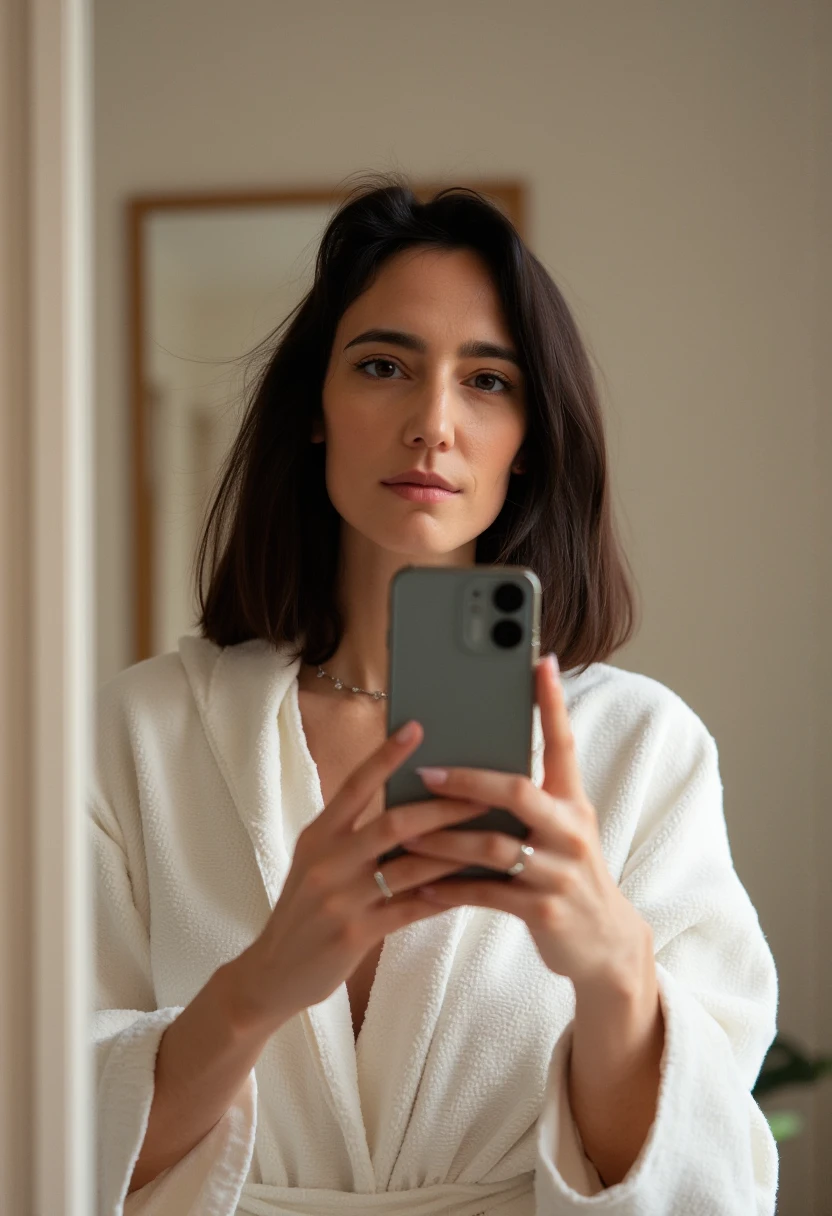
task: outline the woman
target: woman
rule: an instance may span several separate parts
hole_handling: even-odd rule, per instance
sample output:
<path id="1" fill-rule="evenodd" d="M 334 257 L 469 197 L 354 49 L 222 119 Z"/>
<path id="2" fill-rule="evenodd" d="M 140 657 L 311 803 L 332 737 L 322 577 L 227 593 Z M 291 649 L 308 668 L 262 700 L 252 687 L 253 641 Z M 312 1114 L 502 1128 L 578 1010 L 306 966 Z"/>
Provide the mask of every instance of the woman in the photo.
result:
<path id="1" fill-rule="evenodd" d="M 505 218 L 480 195 L 454 188 L 421 205 L 403 180 L 357 190 L 330 222 L 319 250 L 314 284 L 269 354 L 205 527 L 198 559 L 201 635 L 121 673 L 100 691 L 98 763 L 90 804 L 96 872 L 99 1209 L 100 1213 L 427 1213 L 559 1216 L 589 1207 L 628 1216 L 772 1213 L 777 1173 L 775 1145 L 750 1091 L 775 1030 L 776 970 L 754 910 L 731 865 L 715 742 L 697 715 L 664 685 L 604 661 L 632 634 L 632 595 L 612 524 L 602 423 L 588 360 L 563 296 Z M 385 738 L 386 629 L 389 579 L 404 563 L 530 565 L 543 583 L 542 647 L 561 659 L 539 663 L 533 777 L 463 769 L 423 772 L 427 800 L 384 813 L 383 783 L 423 739 L 419 722 Z M 530 827 L 525 849 L 505 834 L 452 830 L 487 805 L 507 806 Z M 466 882 L 447 877 L 471 861 L 512 874 L 511 880 Z M 409 851 L 378 868 L 377 857 L 400 842 Z M 439 476 L 450 492 L 432 495 L 424 486 Z"/>

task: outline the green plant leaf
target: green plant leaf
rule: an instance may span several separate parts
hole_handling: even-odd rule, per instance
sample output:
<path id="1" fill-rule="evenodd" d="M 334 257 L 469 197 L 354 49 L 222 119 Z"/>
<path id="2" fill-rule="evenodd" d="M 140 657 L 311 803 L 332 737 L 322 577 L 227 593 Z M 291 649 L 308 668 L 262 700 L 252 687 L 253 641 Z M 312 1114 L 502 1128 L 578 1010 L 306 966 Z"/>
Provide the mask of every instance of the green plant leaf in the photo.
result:
<path id="1" fill-rule="evenodd" d="M 792 1139 L 799 1135 L 804 1126 L 804 1118 L 798 1112 L 782 1110 L 767 1112 L 766 1117 L 775 1141 L 780 1142 Z"/>
<path id="2" fill-rule="evenodd" d="M 815 1058 L 810 1057 L 793 1041 L 778 1035 L 771 1044 L 752 1092 L 756 1101 L 764 1095 L 786 1086 L 811 1084 L 832 1071 L 832 1058 L 820 1056 Z"/>

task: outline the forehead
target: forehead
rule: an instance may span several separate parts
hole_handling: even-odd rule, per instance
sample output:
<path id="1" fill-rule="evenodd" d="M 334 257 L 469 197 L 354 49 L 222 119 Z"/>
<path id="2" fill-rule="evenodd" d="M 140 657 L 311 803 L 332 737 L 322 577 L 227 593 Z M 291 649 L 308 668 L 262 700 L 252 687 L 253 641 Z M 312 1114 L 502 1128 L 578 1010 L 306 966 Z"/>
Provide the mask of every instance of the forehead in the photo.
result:
<path id="1" fill-rule="evenodd" d="M 381 313 L 385 324 L 405 328 L 407 318 L 419 318 L 419 324 L 439 327 L 457 324 L 468 328 L 475 324 L 503 337 L 508 336 L 501 302 L 488 267 L 484 260 L 473 250 L 408 249 L 391 257 L 381 267 L 371 285 L 348 308 L 341 320 L 342 326 L 379 318 Z M 488 336 L 478 332 L 477 337 Z"/>

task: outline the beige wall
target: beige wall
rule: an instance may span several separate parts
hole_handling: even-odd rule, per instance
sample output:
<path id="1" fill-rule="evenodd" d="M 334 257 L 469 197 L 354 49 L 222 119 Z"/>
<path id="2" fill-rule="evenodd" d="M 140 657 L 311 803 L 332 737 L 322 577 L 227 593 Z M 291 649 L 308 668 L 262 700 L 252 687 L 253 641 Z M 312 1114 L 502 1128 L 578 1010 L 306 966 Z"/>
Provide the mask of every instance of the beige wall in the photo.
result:
<path id="1" fill-rule="evenodd" d="M 644 604 L 642 633 L 613 661 L 663 680 L 695 708 L 718 739 L 734 856 L 778 959 L 782 987 L 781 1028 L 832 1050 L 827 951 L 831 908 L 820 906 L 822 806 L 829 806 L 830 648 L 823 624 L 832 606 L 828 560 L 830 505 L 821 453 L 831 454 L 828 407 L 829 367 L 820 363 L 829 290 L 816 268 L 821 216 L 815 158 L 822 151 L 828 204 L 829 143 L 821 141 L 820 104 L 829 130 L 828 79 L 817 71 L 810 0 L 708 0 L 698 3 L 456 0 L 396 6 L 376 0 L 294 4 L 99 0 L 95 12 L 97 303 L 98 679 L 130 663 L 130 548 L 122 206 L 133 190 L 335 183 L 355 169 L 401 167 L 415 177 L 517 176 L 528 183 L 530 240 L 569 298 L 602 372 L 617 500 Z M 832 1179 L 812 1132 L 783 1148 L 781 1213 L 828 1212 Z M 817 977 L 825 975 L 822 1022 Z"/>

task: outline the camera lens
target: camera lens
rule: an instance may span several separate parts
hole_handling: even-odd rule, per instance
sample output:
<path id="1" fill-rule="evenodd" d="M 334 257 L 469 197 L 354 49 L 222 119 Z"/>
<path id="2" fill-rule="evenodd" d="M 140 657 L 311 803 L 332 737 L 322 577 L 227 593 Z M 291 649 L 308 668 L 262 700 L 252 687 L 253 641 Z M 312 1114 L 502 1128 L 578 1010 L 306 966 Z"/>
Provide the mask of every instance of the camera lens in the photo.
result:
<path id="1" fill-rule="evenodd" d="M 502 583 L 496 589 L 493 596 L 494 605 L 501 611 L 513 612 L 520 608 L 524 599 L 523 591 L 517 583 Z"/>
<path id="2" fill-rule="evenodd" d="M 518 645 L 522 637 L 522 628 L 515 620 L 502 619 L 495 623 L 492 629 L 492 638 L 495 644 L 502 648 L 511 648 Z"/>

